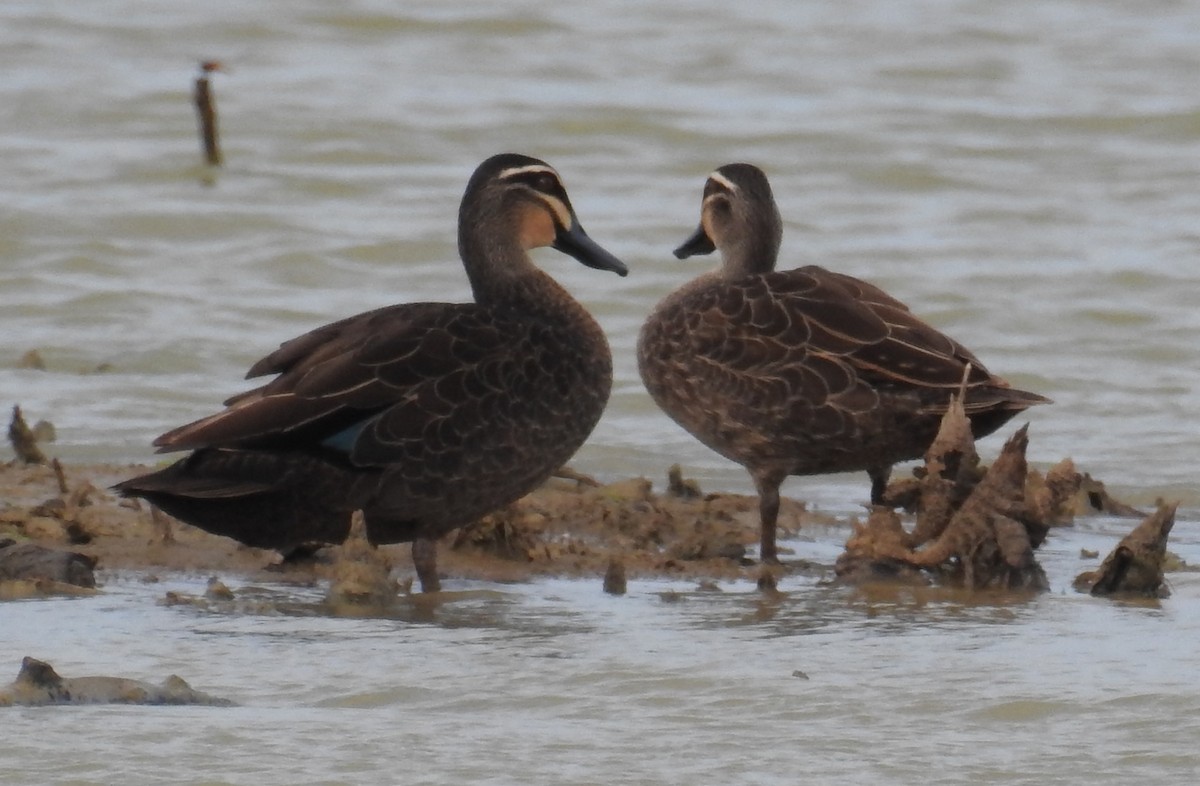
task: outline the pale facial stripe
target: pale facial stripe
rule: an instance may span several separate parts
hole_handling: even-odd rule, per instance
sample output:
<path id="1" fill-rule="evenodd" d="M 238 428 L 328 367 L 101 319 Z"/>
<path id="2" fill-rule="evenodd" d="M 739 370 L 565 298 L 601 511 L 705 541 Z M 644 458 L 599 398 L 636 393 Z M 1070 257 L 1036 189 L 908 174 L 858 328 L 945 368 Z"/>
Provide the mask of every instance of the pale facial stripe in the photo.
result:
<path id="1" fill-rule="evenodd" d="M 705 187 L 705 196 L 702 202 L 702 208 L 706 209 L 711 205 L 721 202 L 728 202 L 730 198 L 737 195 L 740 190 L 737 185 L 719 171 L 714 171 L 709 177 Z"/>
<path id="2" fill-rule="evenodd" d="M 557 178 L 558 174 L 555 170 L 547 165 L 539 164 L 532 164 L 524 166 L 513 167 L 503 170 L 498 177 L 502 180 L 507 179 L 524 174 L 532 174 L 536 173 L 545 174 L 549 174 Z"/>
<path id="3" fill-rule="evenodd" d="M 573 224 L 570 211 L 562 201 L 550 195 L 535 191 L 555 216 L 560 226 L 569 229 Z M 522 175 L 533 174 L 549 174 L 561 183 L 561 179 L 556 171 L 547 165 L 533 164 L 524 166 L 506 169 L 501 172 L 498 179 L 505 180 Z"/>
<path id="4" fill-rule="evenodd" d="M 717 182 L 725 187 L 730 191 L 735 193 L 739 191 L 739 187 L 718 171 L 714 171 L 708 178 Z"/>

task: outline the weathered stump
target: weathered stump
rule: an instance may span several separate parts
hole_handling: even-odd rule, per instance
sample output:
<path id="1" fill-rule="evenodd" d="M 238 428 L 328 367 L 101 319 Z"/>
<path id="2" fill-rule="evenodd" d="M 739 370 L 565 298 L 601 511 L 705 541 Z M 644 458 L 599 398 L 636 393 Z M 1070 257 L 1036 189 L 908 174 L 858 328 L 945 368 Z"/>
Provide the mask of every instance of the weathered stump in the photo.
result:
<path id="1" fill-rule="evenodd" d="M 876 507 L 865 525 L 857 525 L 834 569 L 841 579 L 854 582 L 883 579 L 918 580 L 922 570 L 942 581 L 972 589 L 1048 589 L 1048 580 L 1033 554 L 1050 527 L 1040 512 L 1056 513 L 1074 472 L 1069 462 L 1059 467 L 1051 483 L 1041 483 L 1036 503 L 1027 498 L 1027 427 L 1023 427 L 1007 442 L 994 463 L 981 474 L 969 423 L 961 403 L 956 398 L 943 418 L 939 431 L 915 480 L 891 485 L 884 500 L 901 504 L 918 514 L 913 532 L 906 532 L 894 512 Z"/>
<path id="2" fill-rule="evenodd" d="M 1177 503 L 1170 504 L 1160 503 L 1156 511 L 1147 517 L 1124 538 L 1108 556 L 1097 571 L 1082 573 L 1075 581 L 1076 589 L 1089 592 L 1096 596 L 1123 596 L 1161 598 L 1169 596 L 1169 590 L 1166 585 L 1163 570 L 1168 538 L 1174 523 Z"/>

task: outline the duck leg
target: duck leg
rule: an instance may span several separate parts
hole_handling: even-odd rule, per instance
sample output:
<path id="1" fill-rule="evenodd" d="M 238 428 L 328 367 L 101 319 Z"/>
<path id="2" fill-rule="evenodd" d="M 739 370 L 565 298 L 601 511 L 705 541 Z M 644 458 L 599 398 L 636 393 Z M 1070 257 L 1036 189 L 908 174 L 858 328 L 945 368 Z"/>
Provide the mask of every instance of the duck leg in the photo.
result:
<path id="1" fill-rule="evenodd" d="M 760 561 L 765 564 L 779 564 L 776 542 L 776 524 L 780 505 L 779 488 L 786 475 L 778 472 L 769 471 L 752 473 L 759 497 L 760 507 Z"/>
<path id="2" fill-rule="evenodd" d="M 440 591 L 440 581 L 437 571 L 436 561 L 437 551 L 436 541 L 425 538 L 417 538 L 412 543 L 411 549 L 413 563 L 423 592 L 427 593 Z"/>
<path id="3" fill-rule="evenodd" d="M 872 467 L 868 468 L 868 474 L 871 480 L 871 505 L 884 505 L 884 499 L 892 467 L 891 463 L 880 466 Z"/>

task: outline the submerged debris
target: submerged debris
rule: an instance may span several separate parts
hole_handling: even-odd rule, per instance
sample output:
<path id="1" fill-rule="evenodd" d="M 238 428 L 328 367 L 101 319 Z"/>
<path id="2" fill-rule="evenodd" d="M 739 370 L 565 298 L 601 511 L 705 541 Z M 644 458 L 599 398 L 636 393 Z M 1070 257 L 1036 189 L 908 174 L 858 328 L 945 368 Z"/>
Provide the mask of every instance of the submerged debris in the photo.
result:
<path id="1" fill-rule="evenodd" d="M 1156 511 L 1147 517 L 1124 538 L 1108 556 L 1097 571 L 1085 572 L 1076 578 L 1074 586 L 1078 591 L 1087 591 L 1096 596 L 1108 596 L 1115 595 L 1156 598 L 1165 598 L 1170 594 L 1164 580 L 1163 569 L 1167 554 L 1166 548 L 1168 538 L 1175 521 L 1175 514 L 1178 503 L 1170 504 L 1160 503 Z"/>
<path id="2" fill-rule="evenodd" d="M 38 349 L 31 349 L 24 352 L 17 362 L 17 368 L 22 369 L 37 370 L 44 371 L 47 367 L 43 357 Z"/>
<path id="3" fill-rule="evenodd" d="M 609 563 L 604 576 L 603 583 L 603 591 L 612 595 L 622 595 L 626 594 L 627 588 L 627 583 L 626 572 L 624 563 L 621 559 L 614 557 Z"/>
<path id="4" fill-rule="evenodd" d="M 234 599 L 234 593 L 229 587 L 216 576 L 213 576 L 208 579 L 204 596 L 207 600 L 222 601 L 230 601 Z"/>
<path id="5" fill-rule="evenodd" d="M 94 571 L 97 559 L 80 553 L 45 547 L 31 542 L 19 543 L 11 539 L 0 539 L 0 582 L 11 581 L 39 581 L 64 584 L 90 589 L 96 586 Z M 46 587 L 53 589 L 53 583 Z"/>
<path id="6" fill-rule="evenodd" d="M 39 443 L 54 442 L 57 440 L 57 430 L 53 423 L 44 419 L 40 419 L 31 427 L 31 431 L 34 437 Z"/>
<path id="7" fill-rule="evenodd" d="M 17 679 L 8 686 L 0 687 L 0 706 L 40 706 L 45 705 L 115 703 L 128 704 L 231 706 L 233 702 L 194 690 L 180 677 L 171 675 L 159 686 L 131 679 L 97 676 L 64 678 L 57 674 L 50 664 L 27 656 L 23 660 Z"/>

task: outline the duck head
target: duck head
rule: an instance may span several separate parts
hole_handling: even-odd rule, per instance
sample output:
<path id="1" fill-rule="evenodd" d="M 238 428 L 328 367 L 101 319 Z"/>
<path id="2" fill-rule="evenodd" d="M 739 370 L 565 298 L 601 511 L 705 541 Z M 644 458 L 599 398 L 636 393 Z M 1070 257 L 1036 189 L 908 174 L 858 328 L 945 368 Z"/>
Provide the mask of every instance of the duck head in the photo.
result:
<path id="1" fill-rule="evenodd" d="M 721 166 L 709 176 L 704 187 L 699 228 L 673 252 L 680 259 L 720 250 L 726 275 L 731 278 L 774 270 L 782 237 L 782 221 L 766 176 L 758 167 L 743 162 Z"/>
<path id="2" fill-rule="evenodd" d="M 535 248 L 550 246 L 592 268 L 611 271 L 625 277 L 628 267 L 589 237 L 576 216 L 560 177 L 553 167 L 541 160 L 524 155 L 508 153 L 493 156 L 482 163 L 469 180 L 460 210 L 459 244 L 464 261 L 470 266 L 475 257 L 491 258 L 501 253 L 504 248 L 514 245 L 523 253 Z"/>

